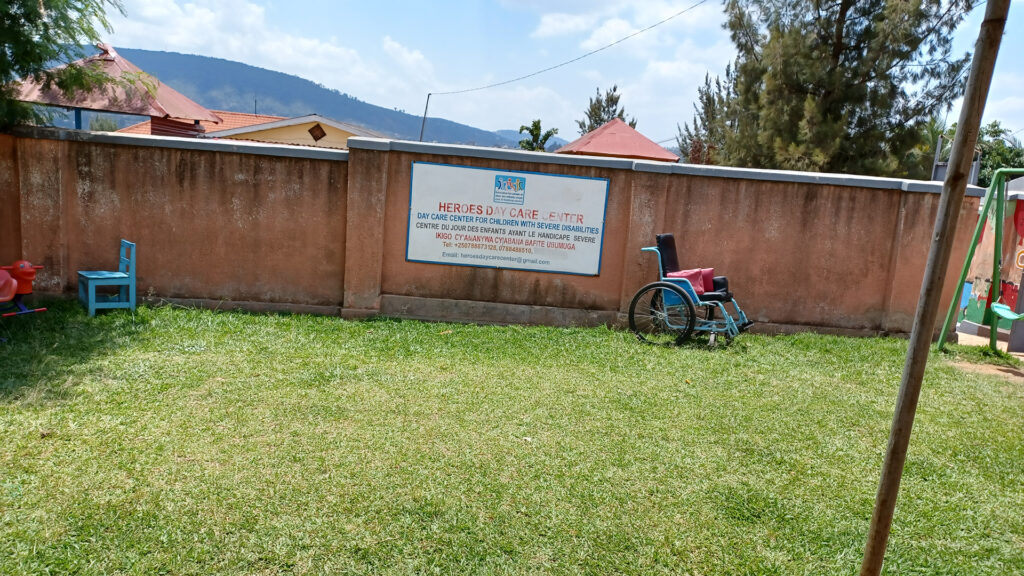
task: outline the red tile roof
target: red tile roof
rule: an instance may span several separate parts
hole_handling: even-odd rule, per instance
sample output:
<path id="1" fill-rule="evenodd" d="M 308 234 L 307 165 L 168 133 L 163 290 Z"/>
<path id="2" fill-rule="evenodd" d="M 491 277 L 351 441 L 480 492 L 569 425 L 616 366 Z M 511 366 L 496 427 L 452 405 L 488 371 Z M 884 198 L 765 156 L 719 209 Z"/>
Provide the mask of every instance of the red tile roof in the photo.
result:
<path id="1" fill-rule="evenodd" d="M 199 122 L 205 129 L 208 135 L 218 131 L 241 128 L 255 125 L 278 121 L 286 118 L 280 116 L 266 115 L 216 110 L 212 111 L 223 121 L 218 124 L 207 121 Z M 153 134 L 152 123 L 148 120 L 117 130 L 121 133 L 148 134 Z"/>
<path id="2" fill-rule="evenodd" d="M 145 134 L 151 134 L 150 119 L 116 130 L 120 133 Z"/>
<path id="3" fill-rule="evenodd" d="M 72 64 L 97 66 L 108 75 L 116 79 L 128 79 L 131 88 L 116 83 L 88 92 L 77 92 L 70 98 L 54 86 L 48 89 L 30 78 L 18 83 L 16 98 L 22 101 L 66 107 L 185 120 L 200 120 L 216 122 L 220 120 L 216 115 L 153 77 L 147 75 L 136 66 L 122 57 L 110 45 L 98 44 L 101 53 L 78 61 Z"/>
<path id="4" fill-rule="evenodd" d="M 663 148 L 638 132 L 622 120 L 616 118 L 576 140 L 557 150 L 556 153 L 586 155 L 607 156 L 677 162 L 679 157 Z"/>
<path id="5" fill-rule="evenodd" d="M 219 124 L 215 124 L 206 122 L 200 122 L 206 129 L 208 134 L 217 131 L 241 128 L 286 119 L 282 116 L 264 115 L 225 111 L 213 111 L 224 121 Z"/>

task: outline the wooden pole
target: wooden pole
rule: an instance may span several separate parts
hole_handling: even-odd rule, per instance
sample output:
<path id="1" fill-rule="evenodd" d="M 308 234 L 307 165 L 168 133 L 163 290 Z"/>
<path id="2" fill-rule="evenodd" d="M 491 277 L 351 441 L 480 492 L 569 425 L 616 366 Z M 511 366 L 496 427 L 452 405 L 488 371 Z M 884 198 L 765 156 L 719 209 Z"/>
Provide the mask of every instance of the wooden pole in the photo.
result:
<path id="1" fill-rule="evenodd" d="M 955 327 L 954 321 L 960 310 L 960 303 L 964 284 L 967 276 L 983 229 L 987 220 L 995 188 L 990 184 L 983 199 L 978 221 L 970 243 L 965 261 L 950 306 L 939 334 L 938 349 L 943 350 L 947 342 L 950 330 Z"/>
<path id="2" fill-rule="evenodd" d="M 880 574 L 889 535 L 915 414 L 936 320 L 941 302 L 941 295 L 973 157 L 973 153 L 1000 43 L 1011 0 L 989 0 L 977 42 L 948 168 L 944 183 L 923 283 L 910 339 L 891 429 L 860 573 L 864 576 L 876 576 Z"/>

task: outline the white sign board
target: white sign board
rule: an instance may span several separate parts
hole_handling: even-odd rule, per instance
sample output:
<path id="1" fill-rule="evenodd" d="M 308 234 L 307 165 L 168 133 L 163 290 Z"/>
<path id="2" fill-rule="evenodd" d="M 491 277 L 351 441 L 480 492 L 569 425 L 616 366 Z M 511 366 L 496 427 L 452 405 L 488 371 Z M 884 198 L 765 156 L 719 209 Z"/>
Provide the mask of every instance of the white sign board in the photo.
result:
<path id="1" fill-rule="evenodd" d="M 412 166 L 409 221 L 406 257 L 409 261 L 587 275 L 598 275 L 600 271 L 602 243 L 609 181 L 605 179 L 466 167 L 414 161 Z"/>

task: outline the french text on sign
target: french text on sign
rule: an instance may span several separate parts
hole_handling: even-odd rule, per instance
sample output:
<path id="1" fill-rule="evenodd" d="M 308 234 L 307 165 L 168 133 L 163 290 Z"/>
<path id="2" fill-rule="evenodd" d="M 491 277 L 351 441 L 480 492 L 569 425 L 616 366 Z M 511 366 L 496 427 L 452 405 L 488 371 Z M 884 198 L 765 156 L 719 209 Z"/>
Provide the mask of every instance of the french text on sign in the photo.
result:
<path id="1" fill-rule="evenodd" d="M 496 267 L 545 272 L 590 275 L 600 275 L 604 225 L 608 193 L 608 179 L 478 168 L 413 161 L 406 258 L 411 261 L 453 265 Z"/>

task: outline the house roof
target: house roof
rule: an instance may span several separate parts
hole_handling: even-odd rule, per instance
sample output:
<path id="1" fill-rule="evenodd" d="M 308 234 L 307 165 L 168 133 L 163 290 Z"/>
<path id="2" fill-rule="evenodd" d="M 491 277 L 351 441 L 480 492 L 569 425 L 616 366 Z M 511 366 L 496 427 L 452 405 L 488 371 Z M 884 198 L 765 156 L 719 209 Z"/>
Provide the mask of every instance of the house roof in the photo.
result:
<path id="1" fill-rule="evenodd" d="M 360 137 L 383 137 L 379 133 L 360 126 L 336 121 L 316 114 L 290 118 L 282 118 L 275 121 L 226 129 L 219 128 L 214 131 L 207 132 L 205 136 L 211 138 L 240 135 L 313 122 L 324 124 Z"/>
<path id="2" fill-rule="evenodd" d="M 272 122 L 285 119 L 285 117 L 279 116 L 256 114 L 217 110 L 211 111 L 223 121 L 218 124 L 205 120 L 199 123 L 208 131 L 240 128 Z M 120 133 L 153 134 L 152 122 L 148 119 L 144 121 L 118 130 Z"/>
<path id="3" fill-rule="evenodd" d="M 110 46 L 102 43 L 97 45 L 100 50 L 99 54 L 76 61 L 70 65 L 97 66 L 109 76 L 123 82 L 110 84 L 88 92 L 80 91 L 69 97 L 55 87 L 46 90 L 41 83 L 29 78 L 17 84 L 17 100 L 57 106 L 192 121 L 205 121 L 219 124 L 222 120 L 215 114 L 149 75 L 121 56 Z"/>
<path id="4" fill-rule="evenodd" d="M 677 162 L 679 157 L 663 148 L 638 132 L 621 119 L 616 118 L 609 122 L 555 151 L 556 153 L 601 156 L 607 156 Z"/>

